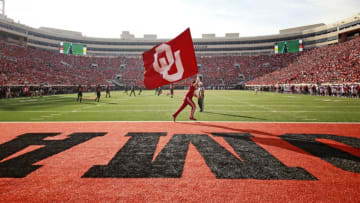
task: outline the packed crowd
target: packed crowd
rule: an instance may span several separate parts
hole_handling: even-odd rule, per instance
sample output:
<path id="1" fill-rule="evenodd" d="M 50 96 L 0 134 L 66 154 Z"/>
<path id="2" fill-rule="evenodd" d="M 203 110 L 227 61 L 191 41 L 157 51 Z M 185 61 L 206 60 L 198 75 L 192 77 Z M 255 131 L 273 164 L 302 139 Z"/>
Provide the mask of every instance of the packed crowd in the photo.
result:
<path id="1" fill-rule="evenodd" d="M 198 56 L 197 61 L 204 85 L 208 88 L 214 89 L 234 87 L 242 82 L 247 81 L 247 85 L 305 84 L 313 84 L 336 83 L 340 84 L 360 82 L 360 36 L 347 42 L 310 50 L 300 53 L 252 56 Z M 0 84 L 2 88 L 9 86 L 37 86 L 41 85 L 48 86 L 75 86 L 80 84 L 85 86 L 106 85 L 115 80 L 122 86 L 134 86 L 143 87 L 143 76 L 144 70 L 141 56 L 135 57 L 126 56 L 112 57 L 79 56 L 60 54 L 60 53 L 26 47 L 13 43 L 0 40 Z M 177 86 L 186 86 L 194 77 L 176 83 Z"/>
<path id="2" fill-rule="evenodd" d="M 226 87 L 235 86 L 243 81 L 252 79 L 274 71 L 275 70 L 285 67 L 289 64 L 295 60 L 298 54 L 290 54 L 286 55 L 271 55 L 249 56 L 206 56 L 198 57 L 197 62 L 202 65 L 199 71 L 203 76 L 204 80 L 204 84 L 211 87 L 218 86 L 224 86 Z"/>
<path id="3" fill-rule="evenodd" d="M 46 84 L 47 85 L 71 85 L 82 84 L 91 85 L 98 84 L 105 85 L 118 71 L 118 67 L 119 63 L 114 58 L 109 58 L 74 56 L 66 55 L 48 51 L 24 47 L 16 44 L 4 42 L 5 41 L 0 40 L 0 63 L 0 84 L 5 85 Z"/>
<path id="4" fill-rule="evenodd" d="M 285 84 L 287 85 L 282 84 L 280 85 L 272 85 L 256 86 L 248 87 L 248 89 L 253 89 L 257 92 L 258 91 L 268 91 L 281 93 L 294 94 L 305 94 L 325 96 L 349 97 L 359 98 L 360 96 L 360 85 L 358 84 L 327 84 L 319 85 L 315 84 L 303 85 Z"/>
<path id="5" fill-rule="evenodd" d="M 127 86 L 135 85 L 142 86 L 143 76 L 144 70 L 141 57 L 127 57 L 123 56 L 117 57 L 100 57 L 67 55 L 49 51 L 30 48 L 7 42 L 0 40 L 0 58 L 1 62 L 0 69 L 0 84 L 5 85 L 23 85 L 27 84 L 32 85 L 61 85 L 68 86 L 81 84 L 86 85 L 106 85 L 114 79 L 116 75 L 121 74 L 120 84 Z M 237 85 L 239 82 L 257 77 L 275 70 L 286 66 L 298 56 L 289 54 L 285 57 L 282 55 L 260 56 L 205 56 L 197 57 L 198 64 L 201 64 L 200 72 L 203 76 L 204 83 L 209 87 L 228 87 Z M 187 84 L 192 78 L 178 82 L 177 85 L 182 86 Z"/>
<path id="6" fill-rule="evenodd" d="M 353 83 L 360 83 L 360 37 L 356 38 L 346 42 L 310 50 L 306 51 L 299 56 L 295 62 L 286 67 L 260 77 L 246 83 L 248 85 L 264 85 L 287 84 L 319 84 L 330 83 L 334 84 Z"/>

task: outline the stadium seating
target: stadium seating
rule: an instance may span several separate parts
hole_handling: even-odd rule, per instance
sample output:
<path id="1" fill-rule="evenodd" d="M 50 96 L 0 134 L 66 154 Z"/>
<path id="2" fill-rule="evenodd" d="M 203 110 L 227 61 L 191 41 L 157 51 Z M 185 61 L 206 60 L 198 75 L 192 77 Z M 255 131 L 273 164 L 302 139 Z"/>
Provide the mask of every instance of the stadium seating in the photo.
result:
<path id="1" fill-rule="evenodd" d="M 282 68 L 286 66 L 290 63 L 294 61 L 298 54 L 288 54 L 286 55 L 271 55 L 249 56 L 208 56 L 198 57 L 197 61 L 201 66 L 200 73 L 204 75 L 204 84 L 211 87 L 218 86 L 223 86 L 227 87 L 236 85 L 243 80 L 247 80 L 255 78 L 274 71 L 275 70 Z M 241 79 L 240 75 L 245 76 Z"/>
<path id="2" fill-rule="evenodd" d="M 17 85 L 32 84 L 61 85 L 65 86 L 81 84 L 95 85 L 98 84 L 104 85 L 119 71 L 118 67 L 114 67 L 117 63 L 111 58 L 92 57 L 72 56 L 47 51 L 23 47 L 16 44 L 6 43 L 2 40 L 0 44 L 1 64 L 0 68 L 1 82 L 3 84 Z"/>
<path id="3" fill-rule="evenodd" d="M 115 77 L 115 75 L 121 73 L 122 77 L 120 83 L 126 86 L 136 85 L 142 87 L 143 75 L 144 71 L 141 57 L 108 57 L 80 56 L 66 55 L 48 51 L 29 48 L 6 42 L 1 41 L 0 48 L 2 67 L 0 67 L 1 79 L 3 84 L 17 85 L 32 84 L 39 84 L 68 86 L 81 84 L 86 85 L 105 85 Z M 204 83 L 207 87 L 232 86 L 245 79 L 251 79 L 273 71 L 284 66 L 293 61 L 296 56 L 290 54 L 286 56 L 282 55 L 260 56 L 210 56 L 198 57 L 198 63 L 202 65 L 200 72 L 204 77 Z M 186 85 L 192 78 L 177 83 L 177 85 Z M 240 78 L 238 74 L 242 74 L 246 78 Z M 121 65 L 125 65 L 125 68 L 120 69 Z"/>
<path id="4" fill-rule="evenodd" d="M 254 79 L 254 80 L 247 82 L 247 85 L 264 85 L 287 84 L 313 84 L 334 83 L 336 84 L 360 82 L 360 37 L 346 42 L 310 50 L 306 51 L 299 56 L 296 61 L 285 68 L 278 70 L 266 75 Z"/>
<path id="5" fill-rule="evenodd" d="M 248 85 L 302 84 L 335 83 L 352 83 L 360 81 L 360 36 L 350 41 L 310 50 L 300 53 L 251 56 L 197 56 L 197 63 L 202 65 L 199 71 L 203 76 L 203 82 L 206 88 L 223 87 L 233 87 L 246 80 Z M 61 54 L 54 52 L 25 47 L 12 43 L 0 39 L 0 85 L 22 86 L 26 84 L 33 85 L 65 86 L 88 85 L 106 85 L 114 79 L 117 74 L 121 73 L 122 77 L 118 82 L 126 86 L 136 85 L 142 87 L 143 75 L 144 71 L 141 56 L 98 57 L 92 56 L 78 56 Z M 176 83 L 181 86 L 187 85 L 194 77 Z"/>

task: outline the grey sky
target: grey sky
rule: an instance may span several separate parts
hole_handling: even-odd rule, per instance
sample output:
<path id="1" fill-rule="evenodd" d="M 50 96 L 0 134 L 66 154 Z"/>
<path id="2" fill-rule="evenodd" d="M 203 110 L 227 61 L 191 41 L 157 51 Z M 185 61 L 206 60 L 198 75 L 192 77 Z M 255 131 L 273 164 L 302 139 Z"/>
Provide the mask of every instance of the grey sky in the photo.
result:
<path id="1" fill-rule="evenodd" d="M 84 36 L 97 37 L 119 38 L 121 31 L 129 31 L 137 37 L 141 37 L 145 34 L 157 34 L 159 38 L 172 38 L 187 28 L 191 28 L 193 38 L 199 38 L 204 33 L 214 33 L 218 36 L 222 36 L 226 33 L 240 33 L 240 36 L 253 36 L 277 34 L 280 29 L 319 23 L 329 24 L 348 17 L 360 12 L 360 0 L 125 0 L 101 0 L 97 1 L 89 0 L 7 0 L 5 7 L 7 16 L 23 24 L 37 28 L 41 26 L 70 30 L 82 32 Z"/>

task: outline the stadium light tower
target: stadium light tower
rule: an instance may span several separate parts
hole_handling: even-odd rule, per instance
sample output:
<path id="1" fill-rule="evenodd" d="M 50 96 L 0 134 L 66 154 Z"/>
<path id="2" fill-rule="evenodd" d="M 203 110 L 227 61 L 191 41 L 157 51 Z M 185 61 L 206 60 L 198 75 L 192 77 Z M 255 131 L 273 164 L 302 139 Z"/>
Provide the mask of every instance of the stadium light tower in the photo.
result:
<path id="1" fill-rule="evenodd" d="M 0 6 L 1 14 L 3 16 L 5 16 L 5 0 L 0 0 L 0 4 L 1 8 Z"/>

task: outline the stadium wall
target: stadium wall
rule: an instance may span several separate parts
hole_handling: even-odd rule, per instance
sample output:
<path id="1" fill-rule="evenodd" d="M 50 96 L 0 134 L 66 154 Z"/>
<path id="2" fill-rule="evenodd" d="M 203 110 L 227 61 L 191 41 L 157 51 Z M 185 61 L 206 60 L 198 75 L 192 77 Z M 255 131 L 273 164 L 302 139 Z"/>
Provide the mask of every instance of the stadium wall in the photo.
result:
<path id="1" fill-rule="evenodd" d="M 274 44 L 281 41 L 298 40 L 302 39 L 304 43 L 304 49 L 309 49 L 328 45 L 339 42 L 339 34 L 349 32 L 360 29 L 360 13 L 349 18 L 329 25 L 321 24 L 302 26 L 303 29 L 295 28 L 290 28 L 285 30 L 280 30 L 280 34 L 263 36 L 243 37 L 236 35 L 228 35 L 221 37 L 203 35 L 203 38 L 193 38 L 195 50 L 198 55 L 251 55 L 274 54 Z M 54 51 L 59 51 L 59 45 L 61 41 L 83 44 L 87 46 L 87 55 L 109 56 L 130 55 L 139 55 L 145 51 L 162 42 L 170 39 L 138 38 L 130 38 L 126 39 L 118 38 L 100 38 L 84 37 L 81 33 L 70 31 L 59 32 L 59 29 L 46 28 L 46 29 L 41 28 L 37 29 L 16 22 L 7 18 L 0 18 L 0 32 L 12 34 L 4 37 L 19 36 L 25 39 L 27 46 Z"/>

